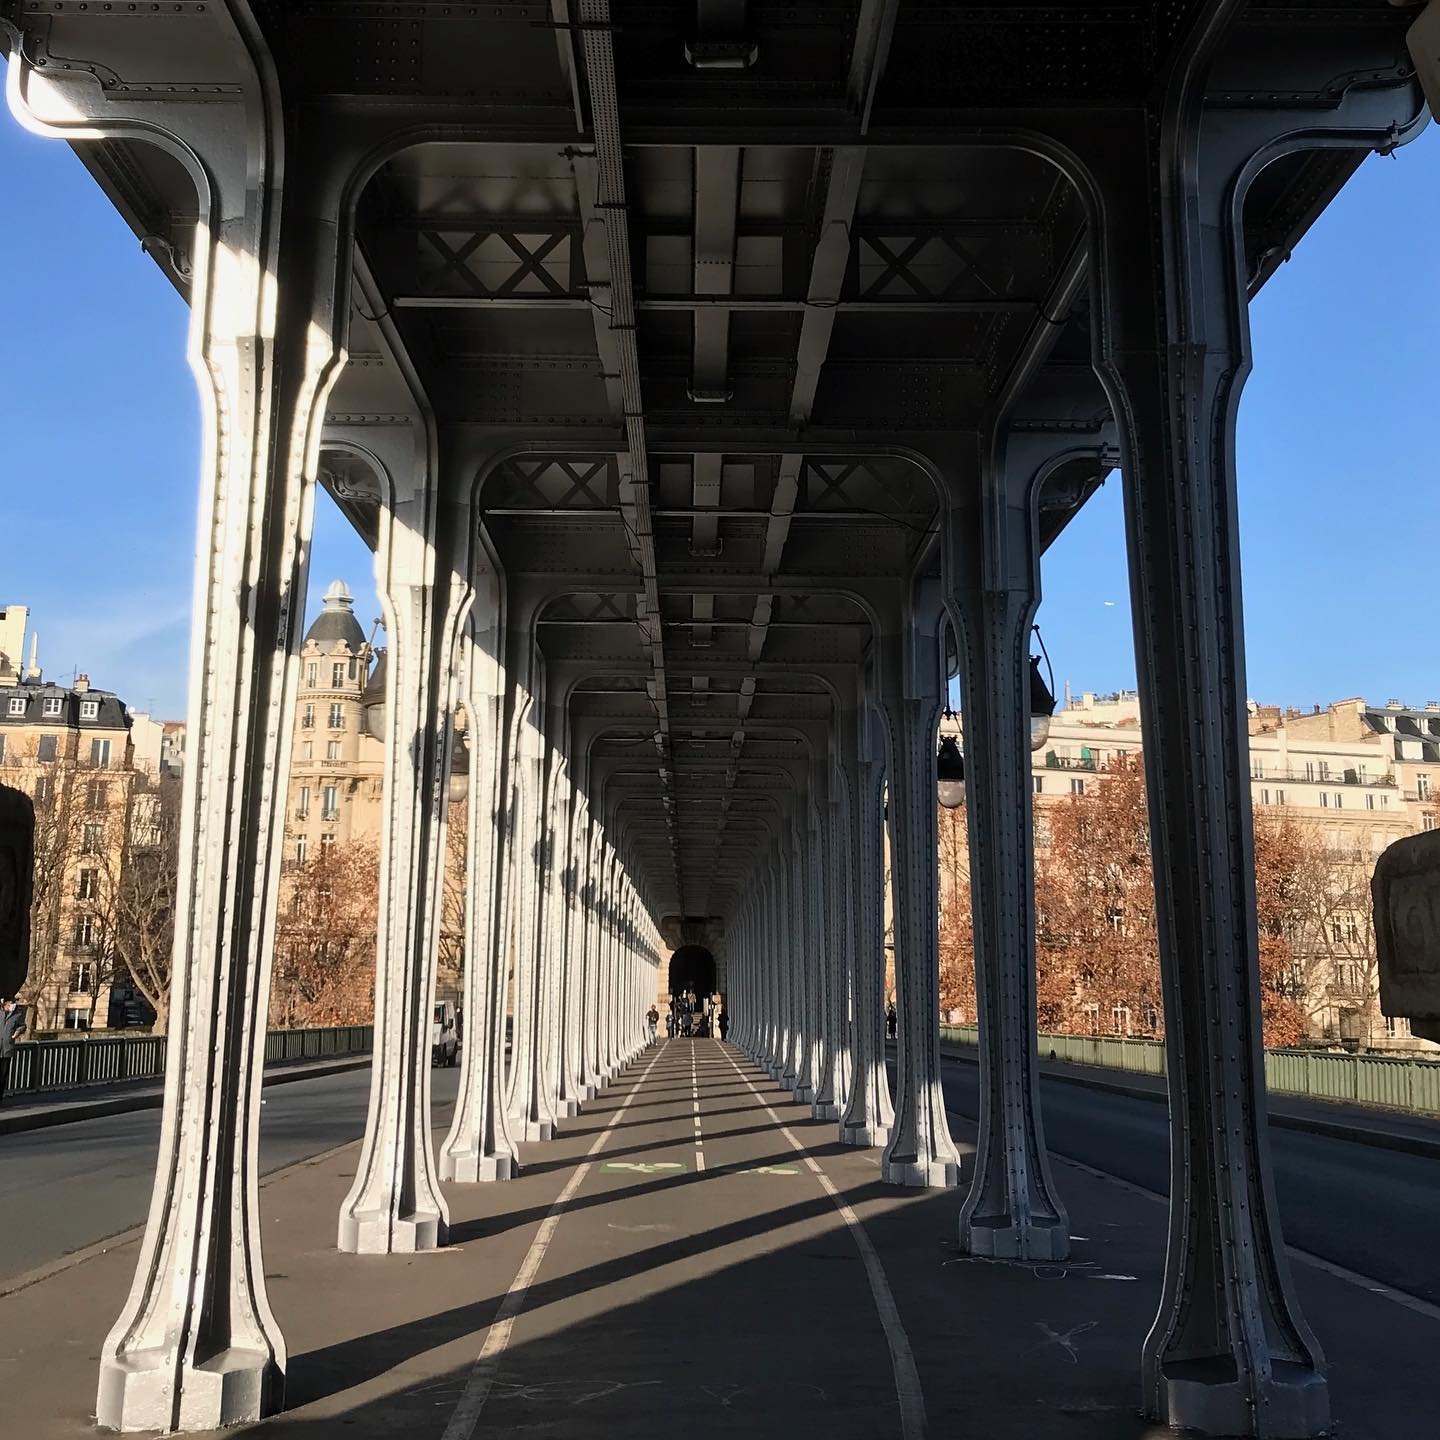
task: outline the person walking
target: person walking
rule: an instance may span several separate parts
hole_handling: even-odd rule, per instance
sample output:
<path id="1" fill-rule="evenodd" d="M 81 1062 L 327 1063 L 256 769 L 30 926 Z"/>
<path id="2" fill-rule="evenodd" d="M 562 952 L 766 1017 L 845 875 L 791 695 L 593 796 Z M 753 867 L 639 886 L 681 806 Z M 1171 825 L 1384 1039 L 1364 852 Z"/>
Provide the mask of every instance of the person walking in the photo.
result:
<path id="1" fill-rule="evenodd" d="M 657 1037 L 659 1014 L 653 1002 L 646 1015 L 646 1022 L 648 1031 L 649 1043 L 654 1044 Z"/>
<path id="2" fill-rule="evenodd" d="M 10 1082 L 10 1075 L 19 1037 L 25 1030 L 25 1009 L 12 998 L 6 998 L 0 1005 L 0 1103 L 2 1103 Z"/>
<path id="3" fill-rule="evenodd" d="M 894 1040 L 897 1035 L 898 1018 L 895 1006 L 892 1001 L 887 1007 L 886 1014 L 886 1032 L 889 1039 Z"/>

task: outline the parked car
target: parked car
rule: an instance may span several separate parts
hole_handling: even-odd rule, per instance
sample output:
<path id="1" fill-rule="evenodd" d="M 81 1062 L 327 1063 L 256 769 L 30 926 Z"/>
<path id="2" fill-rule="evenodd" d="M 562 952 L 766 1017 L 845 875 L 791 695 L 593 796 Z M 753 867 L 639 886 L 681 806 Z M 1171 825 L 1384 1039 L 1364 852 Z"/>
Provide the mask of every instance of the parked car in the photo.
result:
<path id="1" fill-rule="evenodd" d="M 454 1066 L 458 1062 L 459 1039 L 459 1019 L 456 1004 L 451 999 L 435 1002 L 432 1025 L 432 1063 L 436 1065 Z"/>

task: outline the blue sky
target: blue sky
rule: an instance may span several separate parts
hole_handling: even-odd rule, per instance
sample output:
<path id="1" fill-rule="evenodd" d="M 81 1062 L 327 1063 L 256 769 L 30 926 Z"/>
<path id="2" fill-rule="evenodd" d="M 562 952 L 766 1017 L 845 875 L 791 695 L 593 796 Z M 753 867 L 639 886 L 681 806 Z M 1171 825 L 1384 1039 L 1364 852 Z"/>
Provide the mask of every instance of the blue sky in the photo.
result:
<path id="1" fill-rule="evenodd" d="M 1301 705 L 1351 695 L 1419 701 L 1440 697 L 1440 672 L 1429 622 L 1440 531 L 1440 489 L 1434 482 L 1436 387 L 1433 339 L 1440 331 L 1440 273 L 1433 237 L 1440 232 L 1440 138 L 1431 131 L 1391 159 L 1371 157 L 1251 307 L 1256 361 L 1240 413 L 1239 460 L 1249 691 L 1258 700 Z M 0 603 L 28 603 L 50 676 L 81 670 L 134 705 L 168 717 L 184 715 L 197 489 L 198 407 L 184 352 L 186 309 L 65 144 L 32 137 L 0 113 L 0 273 L 8 278 L 0 338 Z M 1135 672 L 1118 478 L 1090 503 L 1045 559 L 1041 621 L 1059 681 L 1098 692 L 1133 685 Z M 323 496 L 317 506 L 310 613 L 331 577 L 348 580 L 364 624 L 377 612 L 368 554 Z"/>

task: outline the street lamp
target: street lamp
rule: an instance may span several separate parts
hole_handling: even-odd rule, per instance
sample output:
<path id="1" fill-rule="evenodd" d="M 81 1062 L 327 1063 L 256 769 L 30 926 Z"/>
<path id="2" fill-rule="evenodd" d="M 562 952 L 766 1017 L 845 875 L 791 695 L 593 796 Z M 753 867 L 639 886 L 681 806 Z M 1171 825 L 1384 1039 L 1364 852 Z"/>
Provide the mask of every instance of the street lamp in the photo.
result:
<path id="1" fill-rule="evenodd" d="M 941 806 L 948 809 L 957 808 L 965 802 L 965 777 L 963 757 L 954 736 L 941 736 L 937 758 L 937 797 Z"/>
<path id="2" fill-rule="evenodd" d="M 1056 703 L 1053 691 L 1053 670 L 1038 626 L 1033 626 L 1033 631 L 1040 646 L 1049 675 L 1049 683 L 1041 673 L 1039 656 L 1030 656 L 1030 747 L 1032 752 L 1041 749 L 1047 741 Z M 965 774 L 963 757 L 955 736 L 941 736 L 937 756 L 937 797 L 941 806 L 948 809 L 957 808 L 965 802 Z M 947 718 L 954 718 L 948 708 L 945 713 Z"/>

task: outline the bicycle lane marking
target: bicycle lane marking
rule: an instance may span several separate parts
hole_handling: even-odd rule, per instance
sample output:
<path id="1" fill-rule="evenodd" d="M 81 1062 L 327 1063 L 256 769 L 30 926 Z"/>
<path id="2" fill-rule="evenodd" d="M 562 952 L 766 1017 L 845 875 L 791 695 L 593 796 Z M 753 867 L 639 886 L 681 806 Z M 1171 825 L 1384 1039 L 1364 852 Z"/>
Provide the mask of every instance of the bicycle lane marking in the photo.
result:
<path id="1" fill-rule="evenodd" d="M 528 1293 L 549 1248 L 561 1216 L 591 1170 L 593 1163 L 618 1123 L 643 1088 L 663 1050 L 661 1046 L 646 1067 L 634 1088 L 598 1135 L 538 1227 L 537 1232 L 489 1328 L 466 1384 L 441 1440 L 472 1440 L 481 1414 L 493 1388 L 500 1363 L 510 1341 L 515 1322 L 522 1314 Z"/>
<path id="2" fill-rule="evenodd" d="M 759 1102 L 772 1122 L 813 1173 L 847 1226 L 861 1256 L 890 1353 L 901 1422 L 902 1440 L 923 1440 L 927 1433 L 927 1420 L 924 1400 L 914 1356 L 881 1260 L 861 1220 L 814 1158 L 781 1120 L 754 1084 L 735 1062 L 727 1045 L 723 1052 L 737 1075 Z"/>

